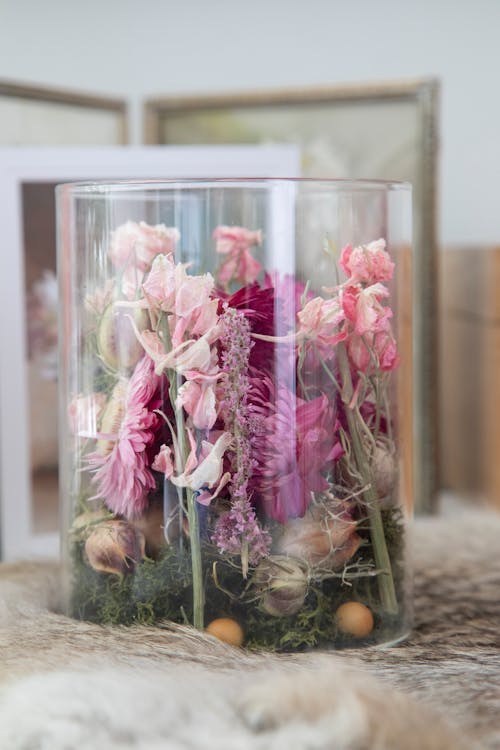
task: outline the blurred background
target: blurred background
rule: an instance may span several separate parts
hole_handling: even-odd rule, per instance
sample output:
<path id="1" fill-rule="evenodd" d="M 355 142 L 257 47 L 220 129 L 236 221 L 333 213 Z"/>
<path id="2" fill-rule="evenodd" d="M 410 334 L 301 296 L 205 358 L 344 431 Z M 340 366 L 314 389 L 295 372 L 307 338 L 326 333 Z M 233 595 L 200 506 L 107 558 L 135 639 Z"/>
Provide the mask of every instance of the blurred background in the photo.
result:
<path id="1" fill-rule="evenodd" d="M 107 99 L 112 112 L 123 117 L 118 124 L 111 120 L 88 124 L 87 143 L 94 143 L 92 127 L 101 128 L 94 142 L 142 144 L 152 139 L 145 127 L 145 103 L 169 98 L 300 89 L 303 95 L 319 86 L 334 88 L 354 84 L 404 87 L 409 80 L 431 79 L 439 93 L 433 101 L 436 193 L 432 195 L 435 223 L 430 229 L 438 239 L 431 256 L 437 302 L 427 310 L 435 337 L 436 378 L 426 383 L 436 426 L 436 486 L 473 502 L 486 501 L 500 508 L 500 464 L 498 460 L 500 403 L 497 375 L 500 358 L 500 305 L 496 281 L 500 276 L 500 134 L 500 44 L 500 4 L 495 0 L 422 0 L 418 3 L 359 0 L 254 0 L 245 3 L 238 0 L 136 0 L 87 0 L 81 3 L 64 0 L 0 0 L 0 84 L 60 89 L 77 98 L 82 93 Z M 26 274 L 28 303 L 54 326 L 54 301 L 52 279 L 44 273 L 55 265 L 50 249 L 33 250 L 26 250 L 33 261 Z M 29 130 L 27 119 L 10 122 L 11 132 L 3 136 L 0 122 L 0 145 L 42 143 L 44 138 Z M 26 242 L 37 235 L 36 214 L 46 204 L 27 190 Z M 51 355 L 38 340 L 39 330 L 33 331 L 31 344 L 38 347 L 50 383 Z M 59 129 L 55 109 L 49 142 L 69 143 L 63 124 Z M 36 438 L 42 468 L 47 466 L 44 448 L 53 453 L 49 434 Z M 383 144 L 397 136 L 381 131 L 374 118 L 375 140 Z M 359 149 L 377 149 L 368 140 L 369 125 L 359 136 Z M 77 107 L 73 115 L 84 119 L 86 113 Z M 387 177 L 383 174 L 356 174 L 360 177 Z M 50 495 L 50 480 L 43 491 Z"/>

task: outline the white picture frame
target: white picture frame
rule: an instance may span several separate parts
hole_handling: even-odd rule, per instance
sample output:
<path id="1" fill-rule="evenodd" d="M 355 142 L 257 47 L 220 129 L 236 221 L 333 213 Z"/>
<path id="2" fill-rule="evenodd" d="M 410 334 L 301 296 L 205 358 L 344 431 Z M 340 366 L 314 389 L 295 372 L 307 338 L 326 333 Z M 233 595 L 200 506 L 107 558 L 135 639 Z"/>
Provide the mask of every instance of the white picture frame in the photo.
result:
<path id="1" fill-rule="evenodd" d="M 0 217 L 3 245 L 0 255 L 0 293 L 3 303 L 3 314 L 0 318 L 0 541 L 1 558 L 5 561 L 27 558 L 57 557 L 59 549 L 59 534 L 56 530 L 36 533 L 33 523 L 33 508 L 31 488 L 31 461 L 29 439 L 29 404 L 27 374 L 25 260 L 23 229 L 23 186 L 31 184 L 61 183 L 81 180 L 218 177 L 272 177 L 299 176 L 299 152 L 295 146 L 222 146 L 196 147 L 191 146 L 50 148 L 0 148 Z"/>

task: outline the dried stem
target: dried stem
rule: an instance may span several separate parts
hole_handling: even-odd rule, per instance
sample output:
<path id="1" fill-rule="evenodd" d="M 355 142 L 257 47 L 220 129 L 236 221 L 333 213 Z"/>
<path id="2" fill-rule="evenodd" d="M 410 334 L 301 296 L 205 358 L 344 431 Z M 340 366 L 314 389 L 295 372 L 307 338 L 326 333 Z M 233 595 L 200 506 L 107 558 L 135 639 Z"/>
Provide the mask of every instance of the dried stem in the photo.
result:
<path id="1" fill-rule="evenodd" d="M 371 471 L 363 445 L 360 434 L 362 427 L 359 423 L 360 415 L 351 405 L 353 387 L 346 349 L 344 343 L 338 343 L 337 348 L 337 354 L 342 381 L 342 393 L 352 446 L 357 467 L 362 483 L 365 487 L 363 493 L 370 525 L 370 531 L 375 561 L 377 567 L 380 571 L 378 583 L 381 602 L 387 612 L 391 614 L 398 614 L 398 605 L 395 590 L 391 563 L 387 547 L 383 525 L 377 496 L 371 475 Z"/>

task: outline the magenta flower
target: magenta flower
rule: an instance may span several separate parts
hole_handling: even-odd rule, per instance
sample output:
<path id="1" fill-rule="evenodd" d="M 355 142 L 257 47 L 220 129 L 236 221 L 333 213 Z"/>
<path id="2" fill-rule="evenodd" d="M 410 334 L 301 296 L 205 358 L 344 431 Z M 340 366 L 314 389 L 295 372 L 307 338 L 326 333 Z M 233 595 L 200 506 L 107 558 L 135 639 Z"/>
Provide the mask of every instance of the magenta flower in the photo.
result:
<path id="1" fill-rule="evenodd" d="M 233 294 L 228 296 L 219 291 L 220 298 L 227 301 L 228 306 L 243 313 L 249 324 L 251 333 L 267 336 L 276 336 L 276 327 L 281 325 L 276 319 L 277 312 L 275 295 L 273 287 L 261 288 L 257 282 L 241 288 Z M 250 366 L 262 370 L 268 370 L 274 364 L 274 343 L 253 338 L 249 357 Z M 281 327 L 284 329 L 284 322 Z"/>
<path id="2" fill-rule="evenodd" d="M 305 283 L 296 279 L 292 274 L 279 274 L 276 270 L 271 273 L 266 273 L 264 281 L 264 288 L 269 288 L 273 289 L 276 300 L 275 304 L 280 306 L 280 314 L 276 331 L 276 335 L 283 335 L 295 329 L 297 321 L 297 314 L 302 308 L 305 303 L 313 299 L 313 295 L 310 291 L 306 293 L 306 287 Z"/>
<path id="3" fill-rule="evenodd" d="M 253 257 L 250 251 L 250 247 L 262 244 L 262 234 L 260 230 L 254 231 L 238 226 L 218 226 L 213 233 L 213 237 L 216 241 L 216 252 L 226 256 L 219 270 L 218 277 L 221 284 L 226 287 L 233 279 L 244 284 L 252 284 L 257 278 L 262 268 L 261 264 Z"/>
<path id="4" fill-rule="evenodd" d="M 308 402 L 298 397 L 283 385 L 277 386 L 268 377 L 252 378 L 251 399 L 253 412 L 261 418 L 261 429 L 255 436 L 252 444 L 256 465 L 252 481 L 252 487 L 265 515 L 284 524 L 288 518 L 303 516 L 312 499 L 312 493 L 326 490 L 328 486 L 324 473 L 332 462 L 338 459 L 343 452 L 336 433 L 336 421 L 332 406 L 326 396 L 322 395 Z"/>
<path id="5" fill-rule="evenodd" d="M 156 487 L 156 480 L 150 468 L 150 461 L 147 450 L 153 443 L 160 424 L 160 419 L 154 411 L 161 405 L 160 390 L 160 377 L 155 374 L 153 361 L 145 355 L 137 365 L 126 387 L 122 417 L 115 434 L 97 435 L 100 439 L 105 441 L 106 450 L 97 450 L 86 458 L 93 469 L 93 480 L 97 487 L 97 497 L 102 498 L 110 510 L 129 519 L 139 517 L 148 505 L 148 492 Z"/>

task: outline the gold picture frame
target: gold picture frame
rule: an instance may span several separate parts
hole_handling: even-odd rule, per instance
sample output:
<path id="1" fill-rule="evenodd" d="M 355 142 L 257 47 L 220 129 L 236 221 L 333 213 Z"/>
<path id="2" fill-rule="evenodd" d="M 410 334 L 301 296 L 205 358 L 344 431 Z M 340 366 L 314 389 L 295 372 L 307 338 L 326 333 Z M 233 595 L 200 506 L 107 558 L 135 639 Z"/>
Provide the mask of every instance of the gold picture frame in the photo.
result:
<path id="1" fill-rule="evenodd" d="M 0 80 L 0 145 L 5 146 L 108 145 L 123 145 L 128 143 L 128 115 L 126 101 L 122 99 L 55 88 L 41 87 Z"/>
<path id="2" fill-rule="evenodd" d="M 437 273 L 437 161 L 439 137 L 439 81 L 426 78 L 402 82 L 377 83 L 203 96 L 156 97 L 148 99 L 144 106 L 144 124 L 145 142 L 149 144 L 271 143 L 280 142 L 299 144 L 302 151 L 302 174 L 313 177 L 377 178 L 409 181 L 413 184 L 414 206 L 414 403 L 415 507 L 419 512 L 435 509 L 438 487 L 438 423 L 437 384 L 438 380 Z"/>

